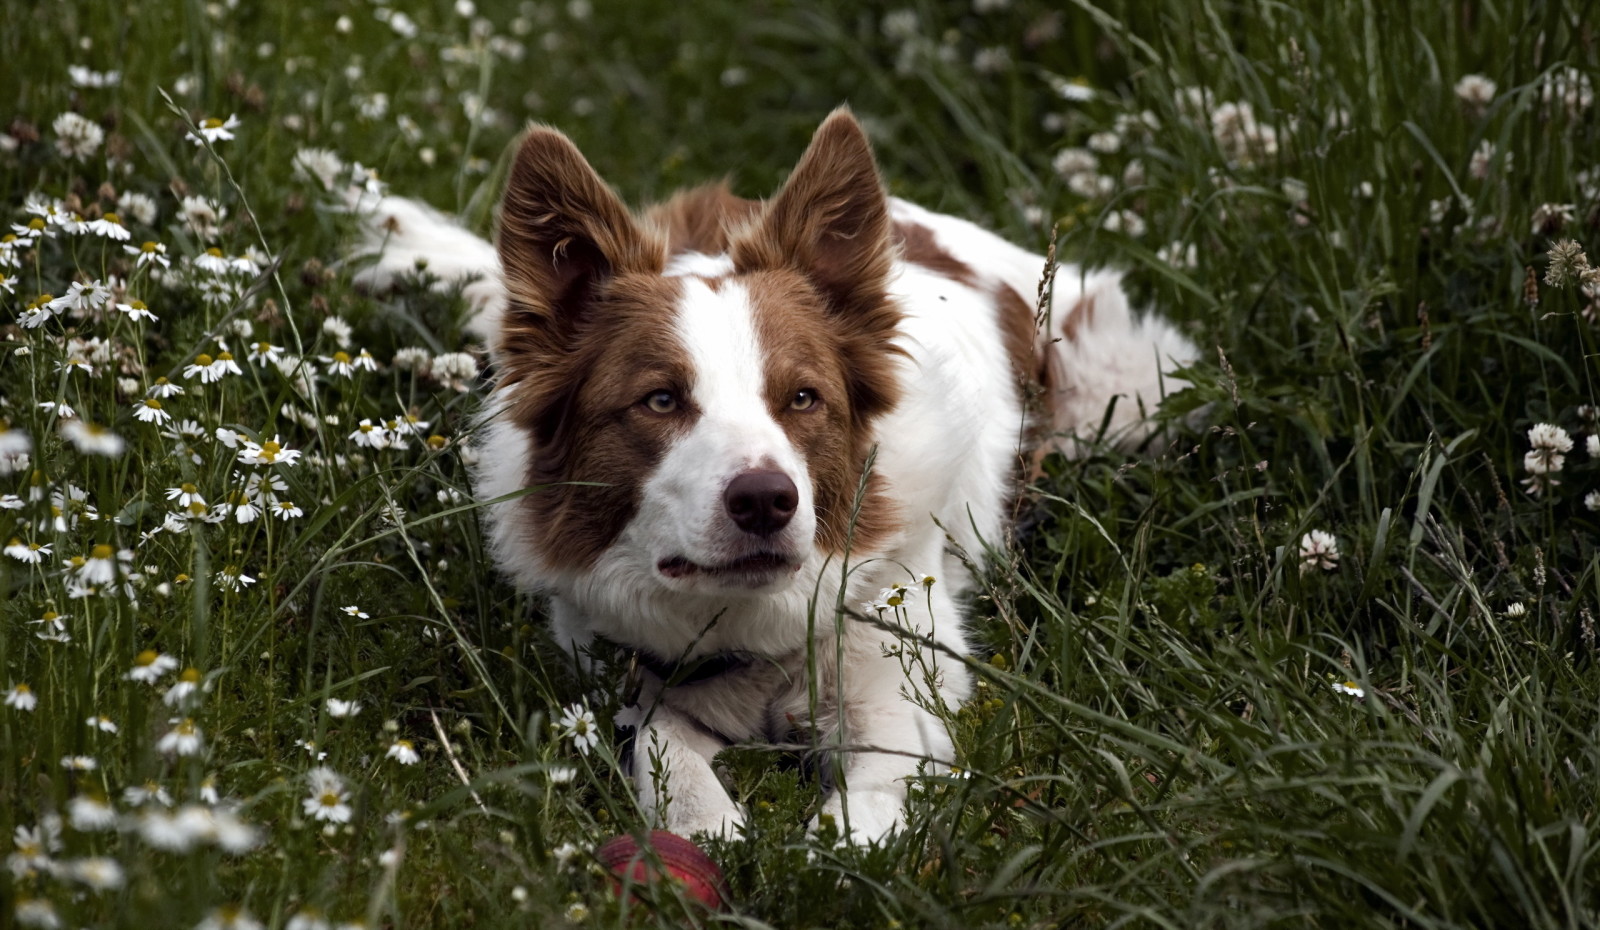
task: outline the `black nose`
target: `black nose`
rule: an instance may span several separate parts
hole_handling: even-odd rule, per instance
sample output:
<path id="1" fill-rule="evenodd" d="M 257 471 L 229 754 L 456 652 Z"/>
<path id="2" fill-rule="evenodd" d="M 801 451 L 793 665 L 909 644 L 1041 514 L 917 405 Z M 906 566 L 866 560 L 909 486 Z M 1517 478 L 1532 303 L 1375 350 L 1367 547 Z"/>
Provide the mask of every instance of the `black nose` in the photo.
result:
<path id="1" fill-rule="evenodd" d="M 732 520 L 743 531 L 767 537 L 783 529 L 794 515 L 798 502 L 798 492 L 792 480 L 781 471 L 747 471 L 735 477 L 728 485 L 724 495 L 725 509 Z"/>

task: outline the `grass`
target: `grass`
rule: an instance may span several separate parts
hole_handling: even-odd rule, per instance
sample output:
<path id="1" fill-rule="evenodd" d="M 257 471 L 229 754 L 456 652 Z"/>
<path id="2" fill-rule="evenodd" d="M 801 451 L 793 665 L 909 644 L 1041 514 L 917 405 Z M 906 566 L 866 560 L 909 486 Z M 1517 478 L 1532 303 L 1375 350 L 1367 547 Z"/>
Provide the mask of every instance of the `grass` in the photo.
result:
<path id="1" fill-rule="evenodd" d="M 920 782 L 907 831 L 878 849 L 838 849 L 803 832 L 819 791 L 799 758 L 752 746 L 724 754 L 729 783 L 754 811 L 750 836 L 709 846 L 726 871 L 735 908 L 717 923 L 794 927 L 1268 926 L 1588 927 L 1600 919 L 1594 786 L 1600 763 L 1596 514 L 1597 309 L 1579 288 L 1544 283 L 1554 242 L 1592 243 L 1600 221 L 1589 4 L 1202 2 L 821 4 L 479 3 L 469 16 L 444 1 L 390 6 L 46 3 L 8 13 L 0 69 L 17 97 L 0 166 L 6 223 L 27 224 L 27 197 L 61 198 L 87 220 L 118 210 L 133 240 L 164 243 L 174 268 L 160 276 L 96 234 L 59 235 L 20 252 L 0 298 L 0 443 L 29 442 L 28 461 L 4 458 L 0 536 L 52 547 L 38 565 L 0 557 L 0 830 L 17 838 L 1 878 L 0 926 L 682 926 L 684 905 L 667 889 L 619 901 L 590 856 L 598 840 L 643 826 L 604 727 L 616 705 L 591 694 L 541 632 L 537 608 L 492 576 L 465 477 L 478 388 L 392 364 L 407 346 L 436 356 L 465 348 L 458 303 L 416 286 L 375 298 L 351 287 L 351 219 L 291 163 L 301 148 L 322 147 L 488 231 L 507 145 L 527 118 L 559 124 L 633 203 L 730 172 L 741 194 L 770 193 L 824 113 L 846 99 L 868 123 L 893 192 L 978 220 L 1029 246 L 1128 270 L 1130 286 L 1207 348 L 1163 414 L 1178 432 L 1165 451 L 1048 461 L 973 603 L 979 697 L 952 715 L 965 775 Z M 185 482 L 216 506 L 272 471 L 303 515 L 160 528 Z M 34 297 L 115 276 L 160 319 L 141 323 L 108 309 L 20 326 Z M 1530 428 L 1558 424 L 1575 440 L 1553 487 L 1528 492 Z M 188 389 L 162 409 L 200 429 L 179 438 L 134 418 L 134 403 L 162 375 Z M 191 260 L 209 246 L 259 262 L 208 303 Z M 352 430 L 408 412 L 428 423 L 400 449 L 357 448 Z M 217 428 L 303 453 L 295 465 L 245 466 L 215 438 Z M 62 434 L 51 401 L 124 439 L 119 455 L 95 455 Z M 106 131 L 79 159 L 62 154 L 53 121 L 73 110 Z M 603 731 L 595 751 L 580 754 L 559 716 L 588 699 Z M 227 345 L 242 370 L 203 387 L 183 369 Z M 243 357 L 262 339 L 306 359 L 310 380 Z M 235 139 L 196 147 L 184 135 L 197 120 L 239 115 Z M 210 234 L 181 221 L 182 197 L 206 197 L 228 213 Z M 1337 540 L 1337 568 L 1303 567 L 1301 540 L 1316 529 Z M 126 678 L 145 649 L 176 660 L 154 685 Z M 321 359 L 366 348 L 381 366 L 343 378 Z M 80 86 L 67 66 L 122 72 L 108 87 Z M 140 791 L 162 791 L 187 818 L 168 824 Z M 1069 178 L 1070 154 L 1094 140 L 1096 168 Z M 1457 95 L 1468 73 L 1496 83 L 1478 104 Z M 110 546 L 112 583 L 91 583 L 97 546 Z M 127 192 L 153 198 L 154 221 L 132 217 Z M 202 688 L 163 701 L 188 668 Z M 197 725 L 198 752 L 163 739 Z M 399 739 L 421 754 L 411 766 L 388 756 Z M 355 716 L 334 716 L 327 699 L 360 701 Z"/>

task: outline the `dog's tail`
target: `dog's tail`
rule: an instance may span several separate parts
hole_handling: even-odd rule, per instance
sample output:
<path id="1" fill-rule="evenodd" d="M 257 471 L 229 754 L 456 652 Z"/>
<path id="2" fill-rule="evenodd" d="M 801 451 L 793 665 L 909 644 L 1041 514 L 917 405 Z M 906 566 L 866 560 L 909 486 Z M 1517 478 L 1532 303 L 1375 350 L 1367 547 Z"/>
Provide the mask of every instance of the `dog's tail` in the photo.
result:
<path id="1" fill-rule="evenodd" d="M 1198 352 L 1192 342 L 1160 316 L 1135 314 L 1121 285 L 1121 274 L 1108 271 L 1085 272 L 1063 265 L 1055 282 L 1051 312 L 1040 332 L 1047 422 L 1051 435 L 1048 445 L 1071 457 L 1082 456 L 1097 437 L 1129 450 L 1151 443 L 1155 428 L 1150 416 L 1165 397 L 1189 385 L 1172 371 L 1195 361 Z"/>
<path id="2" fill-rule="evenodd" d="M 461 226 L 457 221 L 421 202 L 403 197 L 388 196 L 352 198 L 350 208 L 361 216 L 364 237 L 358 255 L 371 256 L 374 262 L 354 275 L 356 285 L 375 292 L 389 289 L 398 277 L 421 270 L 434 277 L 433 289 L 444 291 L 459 286 L 472 311 L 465 327 L 470 336 L 489 343 L 498 328 L 508 300 L 495 246 Z"/>

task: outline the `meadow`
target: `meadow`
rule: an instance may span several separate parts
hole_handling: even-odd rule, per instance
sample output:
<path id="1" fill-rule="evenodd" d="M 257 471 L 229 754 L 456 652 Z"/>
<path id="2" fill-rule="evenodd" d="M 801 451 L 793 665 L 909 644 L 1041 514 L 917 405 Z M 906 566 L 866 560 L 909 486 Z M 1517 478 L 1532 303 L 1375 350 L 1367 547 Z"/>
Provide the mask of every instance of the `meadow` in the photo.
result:
<path id="1" fill-rule="evenodd" d="M 1600 277 L 1585 257 L 1600 226 L 1593 3 L 1196 0 L 677 3 L 646 0 L 10 3 L 0 34 L 0 461 L 0 911 L 0 927 L 871 927 L 1593 927 L 1600 919 L 1600 680 L 1595 627 L 1600 606 Z M 1017 503 L 1017 533 L 994 541 L 971 612 L 978 699 L 950 713 L 960 768 L 915 784 L 907 829 L 880 847 L 844 847 L 804 829 L 822 797 L 804 753 L 740 746 L 720 758 L 730 786 L 754 813 L 747 836 L 705 844 L 728 876 L 730 910 L 706 915 L 667 885 L 619 898 L 592 853 L 601 840 L 645 825 L 617 762 L 613 698 L 578 675 L 541 627 L 539 607 L 493 574 L 467 478 L 486 369 L 455 297 L 429 291 L 426 269 L 390 294 L 359 291 L 350 188 L 420 197 L 489 233 L 510 144 L 530 119 L 560 126 L 634 205 L 725 174 L 746 197 L 774 191 L 824 114 L 845 101 L 867 125 L 891 191 L 1076 263 L 1124 268 L 1141 302 L 1178 321 L 1203 351 L 1161 413 L 1171 441 L 1134 455 L 1097 443 L 1078 459 L 1052 458 Z"/>

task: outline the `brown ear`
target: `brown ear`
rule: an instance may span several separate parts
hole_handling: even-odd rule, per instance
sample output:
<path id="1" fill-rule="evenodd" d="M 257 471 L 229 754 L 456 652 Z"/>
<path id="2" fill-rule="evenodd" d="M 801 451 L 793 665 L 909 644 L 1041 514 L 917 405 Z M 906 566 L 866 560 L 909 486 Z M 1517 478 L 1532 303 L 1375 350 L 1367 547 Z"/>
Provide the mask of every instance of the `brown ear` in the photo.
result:
<path id="1" fill-rule="evenodd" d="M 664 243 L 646 233 L 564 133 L 539 125 L 525 134 L 511 170 L 501 212 L 498 249 L 511 302 L 507 329 L 529 327 L 554 337 L 582 312 L 583 303 L 596 284 L 615 275 L 634 272 L 658 273 L 664 265 Z"/>
<path id="2" fill-rule="evenodd" d="M 752 232 L 733 244 L 732 255 L 737 269 L 743 273 L 763 268 L 788 267 L 802 271 L 827 298 L 835 312 L 846 315 L 873 314 L 883 307 L 892 257 L 887 201 L 866 134 L 848 109 L 841 106 L 823 121 L 787 182 L 767 206 Z"/>

